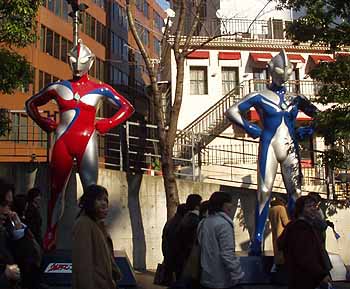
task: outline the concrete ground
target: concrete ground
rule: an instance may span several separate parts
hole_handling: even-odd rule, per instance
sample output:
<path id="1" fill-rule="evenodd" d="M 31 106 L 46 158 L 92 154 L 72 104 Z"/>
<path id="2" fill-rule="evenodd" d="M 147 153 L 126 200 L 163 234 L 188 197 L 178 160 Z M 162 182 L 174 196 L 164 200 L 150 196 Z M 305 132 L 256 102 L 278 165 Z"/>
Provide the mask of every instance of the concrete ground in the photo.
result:
<path id="1" fill-rule="evenodd" d="M 136 288 L 132 287 L 132 288 L 128 287 L 120 288 L 118 289 L 167 289 L 167 287 L 160 286 L 156 285 L 153 284 L 154 275 L 154 271 L 150 271 L 140 272 L 136 271 L 135 273 L 135 277 L 137 282 L 137 286 Z M 243 285 L 239 285 L 241 286 L 236 289 L 287 289 L 287 286 L 274 285 L 270 284 L 245 284 Z M 334 282 L 333 285 L 334 289 L 350 289 L 350 282 Z M 50 285 L 49 289 L 70 289 L 70 287 L 51 287 Z"/>
<path id="2" fill-rule="evenodd" d="M 164 289 L 167 287 L 159 286 L 153 284 L 154 272 L 150 271 L 145 271 L 147 272 L 135 272 L 135 276 L 137 281 L 138 287 L 138 289 Z M 287 289 L 287 286 L 283 286 L 267 284 L 248 284 L 250 285 L 244 284 L 246 285 L 241 285 L 240 289 Z M 332 285 L 334 285 L 334 289 L 350 289 L 350 282 L 336 282 Z"/>

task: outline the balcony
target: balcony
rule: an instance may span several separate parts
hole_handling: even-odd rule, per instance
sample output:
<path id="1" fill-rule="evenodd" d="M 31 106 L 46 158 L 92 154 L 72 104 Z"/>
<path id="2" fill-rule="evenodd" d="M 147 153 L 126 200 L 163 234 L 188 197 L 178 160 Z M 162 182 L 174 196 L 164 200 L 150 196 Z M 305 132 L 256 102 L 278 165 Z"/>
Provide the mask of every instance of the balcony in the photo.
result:
<path id="1" fill-rule="evenodd" d="M 317 97 L 319 95 L 319 91 L 321 87 L 321 83 L 313 80 L 289 80 L 284 84 L 286 88 L 289 93 L 293 93 L 303 95 L 309 99 L 309 100 L 314 101 Z M 240 98 L 241 98 L 253 92 L 265 90 L 270 83 L 270 80 L 258 79 L 252 79 L 244 81 L 240 84 Z"/>
<path id="2" fill-rule="evenodd" d="M 235 36 L 236 40 L 250 39 L 251 40 L 272 40 L 270 39 L 289 41 L 286 36 L 285 30 L 291 22 L 279 19 L 258 20 L 239 18 L 232 18 L 228 19 L 222 18 L 203 18 L 194 36 L 201 36 L 212 37 L 221 35 L 224 36 Z M 192 24 L 191 19 L 188 19 L 186 25 L 186 32 L 189 32 Z"/>

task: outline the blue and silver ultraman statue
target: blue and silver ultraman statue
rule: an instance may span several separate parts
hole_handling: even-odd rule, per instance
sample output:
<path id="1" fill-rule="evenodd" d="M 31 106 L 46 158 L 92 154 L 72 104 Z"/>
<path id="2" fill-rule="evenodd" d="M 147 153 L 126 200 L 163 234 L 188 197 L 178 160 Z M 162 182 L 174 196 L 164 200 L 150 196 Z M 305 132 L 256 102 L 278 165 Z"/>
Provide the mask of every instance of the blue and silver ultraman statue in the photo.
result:
<path id="1" fill-rule="evenodd" d="M 293 70 L 291 63 L 290 63 L 284 50 L 283 50 L 272 59 L 268 65 L 269 71 L 272 78 L 272 83 L 266 90 L 249 94 L 240 101 L 228 109 L 226 115 L 231 122 L 237 124 L 243 128 L 251 137 L 256 138 L 260 137 L 258 163 L 258 179 L 257 200 L 255 220 L 255 231 L 250 250 L 250 254 L 255 255 L 260 255 L 265 225 L 268 214 L 272 188 L 279 163 L 281 166 L 281 171 L 288 197 L 288 209 L 291 214 L 293 212 L 296 199 L 301 195 L 301 185 L 302 177 L 297 139 L 302 139 L 313 134 L 313 126 L 297 128 L 295 128 L 296 117 L 299 109 L 307 115 L 312 117 L 316 115 L 317 109 L 310 101 L 303 96 L 288 93 L 283 85 L 289 78 Z M 244 112 L 248 111 L 253 106 L 259 115 L 263 127 L 261 127 L 251 122 L 244 118 Z"/>

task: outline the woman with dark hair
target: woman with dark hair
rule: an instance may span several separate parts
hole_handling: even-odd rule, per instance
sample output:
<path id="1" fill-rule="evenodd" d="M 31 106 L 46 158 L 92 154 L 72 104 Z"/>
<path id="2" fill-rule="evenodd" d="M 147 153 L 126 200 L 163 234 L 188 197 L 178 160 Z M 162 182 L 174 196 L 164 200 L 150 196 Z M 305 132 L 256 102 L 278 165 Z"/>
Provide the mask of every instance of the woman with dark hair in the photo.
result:
<path id="1" fill-rule="evenodd" d="M 200 248 L 200 262 L 201 270 L 200 283 L 203 288 L 232 288 L 236 286 L 244 275 L 244 272 L 242 272 L 239 258 L 235 254 L 235 245 L 233 219 L 235 211 L 235 207 L 232 201 L 232 195 L 227 192 L 219 191 L 213 193 L 209 199 L 208 208 L 209 216 L 203 219 L 198 226 L 198 240 Z"/>
<path id="2" fill-rule="evenodd" d="M 80 199 L 79 206 L 81 209 L 73 229 L 72 263 L 73 269 L 73 289 L 112 289 L 116 288 L 116 282 L 121 277 L 120 272 L 115 262 L 113 252 L 113 244 L 105 226 L 104 221 L 108 213 L 108 192 L 104 187 L 97 185 L 90 185 L 86 190 Z"/>
<path id="3" fill-rule="evenodd" d="M 283 251 L 287 267 L 288 275 L 288 289 L 313 289 L 328 283 L 330 279 L 329 275 L 330 267 L 328 256 L 324 249 L 320 238 L 313 225 L 313 221 L 317 216 L 317 209 L 315 199 L 309 196 L 303 196 L 297 199 L 295 206 L 295 220 L 289 223 L 282 234 L 277 241 L 278 247 Z"/>

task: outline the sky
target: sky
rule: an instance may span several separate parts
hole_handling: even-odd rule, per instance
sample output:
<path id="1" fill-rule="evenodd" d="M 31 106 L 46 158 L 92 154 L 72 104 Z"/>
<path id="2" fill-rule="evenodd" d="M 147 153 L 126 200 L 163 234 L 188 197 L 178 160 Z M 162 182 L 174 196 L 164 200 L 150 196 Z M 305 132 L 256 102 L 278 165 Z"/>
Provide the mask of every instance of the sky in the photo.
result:
<path id="1" fill-rule="evenodd" d="M 169 7 L 169 3 L 165 0 L 157 0 L 158 4 L 164 9 L 168 8 Z"/>

